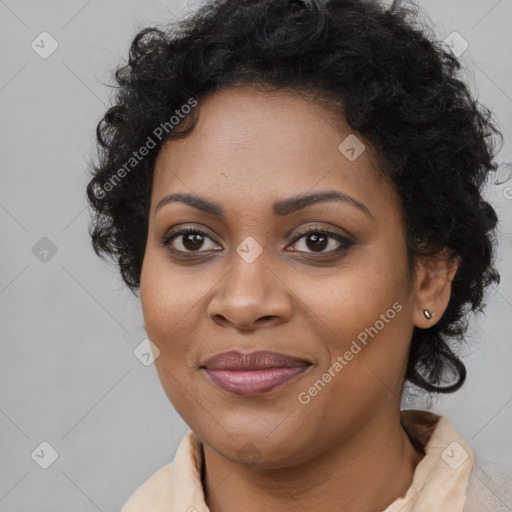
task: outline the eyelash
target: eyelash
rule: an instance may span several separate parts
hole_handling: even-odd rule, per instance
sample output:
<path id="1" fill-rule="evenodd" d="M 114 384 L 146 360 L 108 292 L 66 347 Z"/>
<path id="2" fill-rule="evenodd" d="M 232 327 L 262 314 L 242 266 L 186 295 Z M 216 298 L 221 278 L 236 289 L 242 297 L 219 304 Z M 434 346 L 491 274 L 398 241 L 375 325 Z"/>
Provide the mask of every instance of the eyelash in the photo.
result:
<path id="1" fill-rule="evenodd" d="M 297 230 L 295 234 L 296 235 L 291 245 L 293 245 L 303 238 L 310 234 L 321 234 L 334 239 L 341 244 L 338 248 L 327 251 L 315 252 L 316 251 L 306 252 L 307 254 L 330 254 L 343 252 L 352 246 L 355 243 L 350 239 L 325 228 L 307 228 Z M 203 230 L 191 226 L 183 228 L 180 228 L 168 233 L 162 237 L 161 242 L 162 246 L 167 247 L 171 244 L 172 241 L 180 236 L 191 234 L 197 234 L 209 238 L 215 242 L 217 242 Z M 183 251 L 174 249 L 170 249 L 175 253 L 192 255 L 199 254 L 205 251 Z M 299 252 L 304 252 L 306 251 L 296 251 Z"/>

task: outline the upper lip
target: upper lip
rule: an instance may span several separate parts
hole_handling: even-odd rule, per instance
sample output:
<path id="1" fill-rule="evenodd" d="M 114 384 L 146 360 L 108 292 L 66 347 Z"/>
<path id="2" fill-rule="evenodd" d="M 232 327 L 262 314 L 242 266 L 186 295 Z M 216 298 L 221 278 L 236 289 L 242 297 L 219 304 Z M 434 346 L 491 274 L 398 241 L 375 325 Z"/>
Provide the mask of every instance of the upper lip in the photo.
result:
<path id="1" fill-rule="evenodd" d="M 206 360 L 201 366 L 209 369 L 222 370 L 256 370 L 287 367 L 298 367 L 311 364 L 309 361 L 302 358 L 272 351 L 259 351 L 248 353 L 243 353 L 236 351 L 228 351 L 216 355 Z"/>

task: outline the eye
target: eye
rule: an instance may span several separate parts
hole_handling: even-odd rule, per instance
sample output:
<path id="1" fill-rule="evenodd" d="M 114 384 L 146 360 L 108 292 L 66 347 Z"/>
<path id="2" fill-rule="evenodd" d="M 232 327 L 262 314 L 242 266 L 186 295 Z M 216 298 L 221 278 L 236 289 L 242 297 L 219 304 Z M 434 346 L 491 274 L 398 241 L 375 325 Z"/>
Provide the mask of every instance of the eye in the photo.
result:
<path id="1" fill-rule="evenodd" d="M 333 253 L 342 252 L 353 245 L 353 241 L 349 239 L 349 238 L 324 228 L 311 228 L 309 229 L 296 231 L 299 236 L 292 245 L 297 245 L 304 238 L 303 246 L 312 250 L 310 251 L 299 250 L 298 252 L 322 253 Z"/>
<path id="2" fill-rule="evenodd" d="M 173 229 L 165 234 L 161 241 L 162 246 L 170 248 L 173 252 L 187 254 L 197 253 L 198 254 L 211 251 L 220 251 L 214 247 L 218 245 L 205 231 L 191 226 Z M 343 252 L 355 243 L 349 238 L 324 228 L 317 227 L 297 231 L 295 235 L 299 235 L 290 247 L 297 245 L 304 239 L 303 243 L 303 247 L 310 250 L 299 249 L 295 252 L 300 252 L 326 254 Z M 208 241 L 210 241 L 210 247 L 208 247 Z"/>
<path id="3" fill-rule="evenodd" d="M 205 249 L 206 240 L 214 241 L 207 233 L 197 228 L 190 227 L 176 229 L 169 232 L 162 238 L 161 242 L 163 246 L 168 247 L 174 252 L 183 253 L 206 252 L 210 250 L 219 250 L 212 247 Z"/>

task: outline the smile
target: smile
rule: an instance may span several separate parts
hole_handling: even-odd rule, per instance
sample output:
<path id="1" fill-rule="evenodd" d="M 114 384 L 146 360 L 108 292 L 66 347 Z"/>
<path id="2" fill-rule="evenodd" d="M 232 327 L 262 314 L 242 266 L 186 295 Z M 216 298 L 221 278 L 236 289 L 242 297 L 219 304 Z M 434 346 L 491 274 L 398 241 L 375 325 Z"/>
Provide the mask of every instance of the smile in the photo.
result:
<path id="1" fill-rule="evenodd" d="M 311 366 L 305 363 L 304 365 L 292 367 L 271 368 L 256 370 L 237 370 L 215 369 L 204 368 L 203 370 L 207 373 L 211 381 L 219 387 L 234 394 L 247 396 L 256 395 L 268 392 L 279 386 L 289 382 L 299 375 L 305 372 Z"/>

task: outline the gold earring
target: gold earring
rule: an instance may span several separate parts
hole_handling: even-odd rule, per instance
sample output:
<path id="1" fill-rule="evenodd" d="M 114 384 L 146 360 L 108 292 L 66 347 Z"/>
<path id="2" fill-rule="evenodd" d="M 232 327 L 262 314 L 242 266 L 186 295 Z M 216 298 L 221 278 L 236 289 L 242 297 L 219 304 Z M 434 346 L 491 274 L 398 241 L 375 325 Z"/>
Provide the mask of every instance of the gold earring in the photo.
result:
<path id="1" fill-rule="evenodd" d="M 423 312 L 427 320 L 431 321 L 434 314 L 429 311 L 430 310 L 425 309 Z"/>

